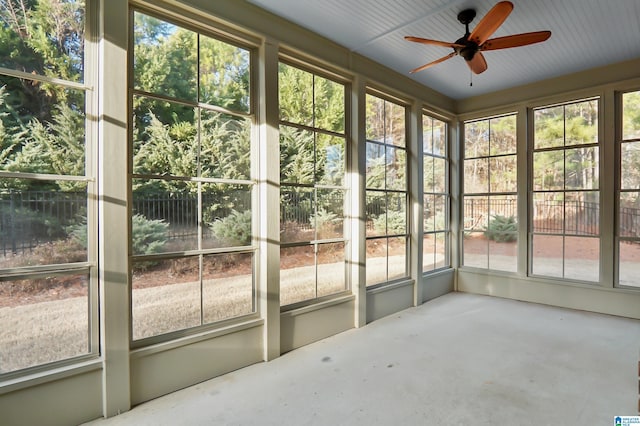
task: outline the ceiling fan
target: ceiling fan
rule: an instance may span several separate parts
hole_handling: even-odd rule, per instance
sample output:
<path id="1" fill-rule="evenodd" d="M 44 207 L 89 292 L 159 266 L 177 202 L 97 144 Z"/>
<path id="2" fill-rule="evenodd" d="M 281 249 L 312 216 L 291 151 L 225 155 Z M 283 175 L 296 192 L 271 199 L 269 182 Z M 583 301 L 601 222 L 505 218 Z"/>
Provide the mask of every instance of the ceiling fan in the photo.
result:
<path id="1" fill-rule="evenodd" d="M 476 11 L 472 9 L 466 9 L 460 12 L 457 16 L 458 21 L 465 25 L 466 29 L 465 35 L 452 43 L 410 36 L 404 36 L 407 41 L 453 48 L 453 52 L 448 55 L 414 69 L 409 73 L 416 73 L 458 55 L 464 58 L 471 71 L 477 75 L 487 70 L 487 63 L 481 51 L 497 50 L 528 45 L 547 40 L 551 35 L 551 31 L 538 31 L 488 39 L 506 19 L 513 9 L 513 4 L 509 1 L 501 1 L 492 8 L 477 25 L 473 31 L 469 32 L 469 25 L 476 16 Z"/>

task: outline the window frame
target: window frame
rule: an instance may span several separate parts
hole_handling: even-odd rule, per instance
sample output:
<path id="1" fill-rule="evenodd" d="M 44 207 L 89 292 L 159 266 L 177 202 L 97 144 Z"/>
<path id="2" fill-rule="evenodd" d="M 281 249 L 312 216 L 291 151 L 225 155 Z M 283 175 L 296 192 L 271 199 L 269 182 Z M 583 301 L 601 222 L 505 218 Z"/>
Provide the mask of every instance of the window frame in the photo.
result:
<path id="1" fill-rule="evenodd" d="M 198 21 L 194 21 L 165 9 L 158 10 L 155 8 L 136 4 L 129 7 L 129 58 L 127 96 L 130 120 L 134 120 L 133 101 L 136 96 L 141 96 L 154 101 L 165 101 L 193 108 L 197 111 L 217 113 L 249 120 L 250 124 L 250 176 L 246 179 L 231 179 L 196 176 L 178 176 L 147 174 L 136 174 L 133 170 L 133 125 L 128 125 L 128 176 L 127 180 L 129 199 L 133 200 L 132 182 L 136 179 L 157 179 L 179 182 L 192 182 L 198 185 L 197 199 L 198 225 L 197 247 L 193 249 L 142 255 L 132 253 L 132 232 L 133 202 L 128 203 L 129 238 L 128 244 L 129 260 L 128 271 L 130 283 L 129 296 L 129 309 L 131 320 L 129 324 L 129 337 L 131 349 L 135 349 L 229 327 L 246 321 L 260 318 L 258 263 L 259 210 L 258 165 L 258 100 L 259 86 L 257 65 L 258 59 L 258 42 L 227 28 L 207 25 Z M 237 111 L 200 101 L 200 91 L 197 90 L 195 101 L 191 101 L 156 93 L 151 93 L 134 87 L 134 13 L 139 13 L 195 33 L 197 37 L 203 36 L 247 51 L 249 58 L 249 100 L 248 111 Z M 134 339 L 133 274 L 133 266 L 137 262 L 195 258 L 199 262 L 199 276 L 200 324 L 171 331 Z M 252 258 L 252 312 L 209 322 L 205 321 L 203 294 L 203 262 L 208 257 L 226 254 L 251 254 Z M 202 185 L 215 185 L 236 184 L 250 187 L 252 238 L 249 245 L 215 248 L 202 248 L 202 231 L 201 214 L 203 210 Z M 198 78 L 196 89 L 200 88 L 200 79 Z M 200 77 L 200 70 L 196 69 L 196 76 Z M 199 166 L 196 175 L 201 172 Z"/>
<path id="2" fill-rule="evenodd" d="M 98 201 L 99 197 L 97 180 L 98 162 L 98 88 L 99 70 L 97 34 L 99 30 L 99 0 L 84 0 L 84 23 L 83 78 L 80 82 L 34 73 L 30 73 L 4 67 L 0 67 L 0 74 L 7 77 L 55 85 L 60 88 L 81 91 L 84 95 L 84 175 L 68 175 L 0 171 L 0 179 L 26 179 L 32 181 L 53 181 L 82 182 L 86 184 L 86 207 L 87 257 L 86 261 L 7 268 L 0 270 L 0 282 L 18 280 L 82 274 L 88 276 L 87 291 L 87 352 L 79 355 L 41 363 L 0 374 L 0 382 L 71 366 L 91 360 L 98 359 L 102 352 L 100 345 L 98 246 Z"/>
<path id="3" fill-rule="evenodd" d="M 317 194 L 316 190 L 330 189 L 340 190 L 344 194 L 343 205 L 343 232 L 341 237 L 323 238 L 314 238 L 308 241 L 302 241 L 280 242 L 279 247 L 280 253 L 285 249 L 291 249 L 307 247 L 313 247 L 314 255 L 315 281 L 314 287 L 315 297 L 282 304 L 282 289 L 280 293 L 280 312 L 286 312 L 343 297 L 352 293 L 351 274 L 348 267 L 349 249 L 353 239 L 353 234 L 348 224 L 348 217 L 351 210 L 350 194 L 352 192 L 348 175 L 350 161 L 351 143 L 350 131 L 351 125 L 351 80 L 333 69 L 318 65 L 311 61 L 302 59 L 285 49 L 281 49 L 278 56 L 278 79 L 280 75 L 280 65 L 285 65 L 310 74 L 313 80 L 312 94 L 312 124 L 297 123 L 283 119 L 278 108 L 278 133 L 283 126 L 298 131 L 313 133 L 314 145 L 314 158 L 317 158 L 316 142 L 318 135 L 337 137 L 344 139 L 344 155 L 342 185 L 331 185 L 315 182 L 315 160 L 314 164 L 314 183 L 281 182 L 279 178 L 280 196 L 283 187 L 299 190 L 310 190 Z M 344 128 L 342 133 L 315 126 L 315 77 L 318 77 L 342 85 L 344 89 Z M 340 243 L 344 244 L 344 288 L 337 292 L 326 295 L 318 296 L 318 266 L 322 264 L 318 262 L 318 254 L 321 247 Z M 314 212 L 318 204 L 314 202 Z M 282 267 L 278 265 L 279 270 L 282 271 Z M 280 227 L 283 219 L 280 218 Z"/>
<path id="4" fill-rule="evenodd" d="M 423 141 L 423 148 L 421 156 L 423 175 L 422 177 L 424 182 L 425 159 L 428 157 L 434 159 L 439 159 L 444 160 L 445 164 L 444 173 L 444 192 L 430 192 L 423 186 L 423 200 L 428 196 L 442 196 L 445 198 L 444 209 L 444 228 L 428 231 L 423 227 L 422 231 L 423 235 L 422 260 L 422 275 L 426 275 L 438 272 L 442 270 L 451 268 L 451 178 L 450 129 L 451 123 L 446 119 L 428 110 L 421 110 Z M 425 256 L 424 239 L 426 235 L 434 235 L 437 239 L 439 234 L 444 234 L 444 250 L 445 256 L 442 267 L 440 266 L 425 270 L 424 260 Z M 437 121 L 443 124 L 444 128 L 443 143 L 445 151 L 442 155 L 436 155 L 432 150 L 430 153 L 425 150 L 426 141 L 424 139 L 424 121 L 426 117 L 433 122 Z M 423 205 L 423 224 L 426 205 Z M 434 253 L 434 261 L 436 253 Z"/>
<path id="5" fill-rule="evenodd" d="M 487 201 L 487 228 L 491 218 L 491 205 L 490 201 L 492 197 L 513 197 L 512 203 L 516 218 L 518 213 L 519 192 L 518 183 L 518 159 L 519 155 L 518 130 L 520 112 L 516 110 L 509 110 L 504 112 L 466 119 L 462 123 L 460 151 L 460 222 L 459 226 L 460 232 L 460 267 L 505 274 L 516 274 L 518 271 L 517 267 L 519 260 L 518 246 L 520 245 L 520 235 L 518 231 L 514 231 L 517 237 L 516 244 L 515 267 L 513 271 L 508 270 L 491 268 L 491 261 L 490 240 L 487 238 L 486 251 L 486 267 L 465 264 L 465 234 L 468 232 L 472 233 L 485 232 L 485 230 L 473 228 L 468 230 L 465 225 L 465 201 L 467 196 L 476 197 L 484 197 Z M 508 153 L 491 154 L 491 121 L 503 119 L 513 117 L 515 127 L 514 131 L 515 141 L 515 151 Z M 516 175 L 514 183 L 514 191 L 491 191 L 491 159 L 500 159 L 513 156 Z M 486 122 L 488 131 L 488 151 L 486 155 L 480 155 L 468 158 L 465 151 L 466 139 L 466 131 L 468 124 Z M 488 167 L 487 174 L 487 190 L 478 192 L 465 192 L 465 160 L 481 160 L 486 158 Z"/>
<path id="6" fill-rule="evenodd" d="M 388 195 L 404 195 L 405 223 L 405 233 L 390 233 L 386 230 L 384 234 L 376 235 L 368 235 L 365 225 L 365 265 L 368 259 L 367 248 L 369 241 L 385 240 L 386 248 L 385 262 L 386 266 L 385 273 L 386 277 L 383 281 L 368 283 L 368 278 L 365 272 L 365 286 L 367 290 L 374 290 L 385 286 L 391 285 L 411 279 L 410 265 L 411 261 L 411 237 L 412 233 L 411 204 L 410 175 L 411 147 L 410 143 L 411 131 L 410 127 L 411 117 L 411 108 L 407 102 L 375 87 L 367 86 L 364 93 L 365 105 L 365 115 L 363 119 L 365 123 L 364 145 L 365 165 L 367 161 L 367 154 L 369 143 L 385 149 L 385 159 L 387 149 L 401 149 L 405 154 L 404 185 L 402 189 L 388 188 L 385 169 L 385 177 L 384 188 L 371 188 L 366 185 L 367 172 L 366 165 L 363 171 L 365 184 L 363 188 L 365 203 L 365 223 L 367 219 L 367 194 L 371 192 L 384 194 L 385 202 L 385 215 L 389 212 L 387 205 Z M 382 142 L 369 139 L 366 133 L 366 123 L 368 119 L 366 113 L 367 97 L 372 97 L 384 102 L 386 111 L 387 104 L 404 109 L 403 123 L 404 127 L 404 145 L 400 146 L 392 143 Z M 404 238 L 404 253 L 405 263 L 403 276 L 389 279 L 389 252 L 388 241 L 394 238 Z M 387 129 L 386 112 L 383 127 Z"/>
<path id="7" fill-rule="evenodd" d="M 618 113 L 615 121 L 616 125 L 615 138 L 615 162 L 617 172 L 615 182 L 615 236 L 615 244 L 614 251 L 615 255 L 614 276 L 614 288 L 635 291 L 640 291 L 640 283 L 636 285 L 621 284 L 620 280 L 621 246 L 623 242 L 640 243 L 640 236 L 622 236 L 621 233 L 621 204 L 622 194 L 627 193 L 638 193 L 640 197 L 640 188 L 631 189 L 623 188 L 622 152 L 622 148 L 625 143 L 636 143 L 640 144 L 640 136 L 635 138 L 625 139 L 624 130 L 624 95 L 631 93 L 637 93 L 640 97 L 640 87 L 637 87 L 615 92 L 616 102 L 616 110 Z"/>
<path id="8" fill-rule="evenodd" d="M 603 219 L 602 196 L 603 187 L 602 180 L 602 161 L 603 153 L 606 147 L 603 141 L 603 94 L 595 94 L 571 98 L 551 103 L 538 103 L 528 108 L 528 119 L 530 126 L 528 142 L 528 159 L 527 164 L 529 177 L 527 186 L 528 208 L 527 274 L 529 277 L 552 280 L 556 280 L 568 283 L 579 283 L 591 286 L 600 285 L 603 275 L 602 260 L 604 256 L 601 247 L 603 235 L 602 230 Z M 566 232 L 565 209 L 563 201 L 563 232 L 555 234 L 549 233 L 534 232 L 534 197 L 536 193 L 549 193 L 552 192 L 566 193 L 577 192 L 593 192 L 598 194 L 598 216 L 597 220 L 598 232 L 595 236 L 577 233 L 573 234 Z M 596 148 L 598 153 L 596 157 L 598 162 L 597 173 L 598 189 L 567 189 L 565 179 L 562 189 L 534 191 L 534 156 L 536 152 L 562 152 L 564 160 L 566 151 L 577 148 Z M 566 144 L 566 131 L 563 135 L 563 146 L 558 146 L 535 148 L 535 111 L 545 109 L 563 107 L 563 118 L 566 128 L 566 112 L 565 107 L 594 100 L 597 104 L 597 127 L 596 132 L 597 142 L 581 144 Z M 566 237 L 591 238 L 598 239 L 599 257 L 596 263 L 598 268 L 598 275 L 594 280 L 566 277 L 565 254 L 565 243 Z M 534 274 L 534 235 L 561 236 L 563 244 L 562 251 L 562 276 Z M 563 177 L 566 168 L 563 164 Z"/>

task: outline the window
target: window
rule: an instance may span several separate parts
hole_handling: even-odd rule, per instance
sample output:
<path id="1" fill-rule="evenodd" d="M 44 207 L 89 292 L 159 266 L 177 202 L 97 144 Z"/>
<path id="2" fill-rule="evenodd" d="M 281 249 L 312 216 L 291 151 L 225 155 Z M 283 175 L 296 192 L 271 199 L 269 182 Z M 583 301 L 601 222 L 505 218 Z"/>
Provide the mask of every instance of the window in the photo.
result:
<path id="1" fill-rule="evenodd" d="M 345 123 L 345 85 L 312 72 L 281 62 L 279 66 L 280 146 L 280 237 L 281 241 L 280 262 L 280 302 L 283 306 L 344 292 L 348 287 L 345 257 L 346 241 L 344 224 L 345 214 L 345 154 L 346 146 Z"/>
<path id="2" fill-rule="evenodd" d="M 408 277 L 407 259 L 409 231 L 407 218 L 408 186 L 406 135 L 406 107 L 370 94 L 366 94 L 366 285 L 368 286 Z"/>
<path id="3" fill-rule="evenodd" d="M 94 355 L 98 353 L 95 218 L 95 184 L 92 148 L 96 140 L 85 117 L 90 117 L 93 92 L 89 89 L 91 64 L 85 64 L 85 12 L 92 4 L 70 0 L 57 2 L 32 1 L 24 3 L 26 9 L 16 13 L 13 2 L 4 3 L 0 11 L 0 126 L 0 376 L 32 367 Z"/>
<path id="4" fill-rule="evenodd" d="M 619 262 L 618 273 L 618 284 L 622 286 L 640 287 L 640 278 L 635 274 L 640 264 L 640 91 L 622 93 L 622 139 L 619 145 L 619 152 L 621 176 L 620 180 L 618 234 L 619 238 L 618 249 Z"/>
<path id="5" fill-rule="evenodd" d="M 516 153 L 517 149 L 516 130 L 516 114 L 465 123 L 464 154 L 463 207 L 464 234 L 463 247 L 463 265 L 512 272 L 517 272 L 517 184 Z"/>
<path id="6" fill-rule="evenodd" d="M 448 124 L 423 113 L 422 119 L 423 125 L 424 214 L 423 257 L 423 273 L 450 265 L 449 256 L 449 209 L 450 203 L 448 186 L 449 182 L 448 145 Z"/>
<path id="7" fill-rule="evenodd" d="M 131 129 L 131 179 L 132 331 L 134 341 L 250 314 L 256 311 L 254 273 L 253 215 L 252 202 L 254 190 L 251 167 L 253 110 L 251 100 L 251 55 L 248 49 L 135 11 L 133 26 L 133 86 L 130 91 L 133 114 Z"/>
<path id="8" fill-rule="evenodd" d="M 571 103 L 534 109 L 534 138 L 532 160 L 532 208 L 531 273 L 535 275 L 590 281 L 599 281 L 599 223 L 600 217 L 599 198 L 598 99 L 592 99 Z"/>

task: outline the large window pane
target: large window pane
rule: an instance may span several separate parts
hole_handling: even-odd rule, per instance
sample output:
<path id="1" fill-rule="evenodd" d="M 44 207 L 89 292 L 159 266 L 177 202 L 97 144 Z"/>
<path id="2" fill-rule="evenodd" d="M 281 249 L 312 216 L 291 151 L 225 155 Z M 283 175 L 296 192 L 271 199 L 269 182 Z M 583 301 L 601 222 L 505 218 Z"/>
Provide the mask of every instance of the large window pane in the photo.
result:
<path id="1" fill-rule="evenodd" d="M 598 142 L 598 100 L 592 100 L 571 104 L 565 105 L 565 145 L 592 144 Z"/>
<path id="2" fill-rule="evenodd" d="M 628 286 L 640 288 L 640 277 L 638 274 L 638 270 L 640 270 L 640 244 L 636 241 L 621 241 L 619 245 L 619 275 L 618 283 L 623 286 Z"/>
<path id="3" fill-rule="evenodd" d="M 622 237 L 640 237 L 640 192 L 634 192 L 624 192 L 620 193 L 619 204 L 619 235 Z"/>
<path id="4" fill-rule="evenodd" d="M 344 261 L 345 176 L 346 153 L 345 116 L 345 85 L 314 73 L 281 63 L 279 76 L 280 86 L 280 159 L 281 179 L 280 196 L 281 288 L 280 305 L 311 301 L 319 297 L 330 295 L 345 289 L 346 265 Z M 382 149 L 381 174 L 384 182 L 385 165 L 384 151 Z M 332 243 L 318 243 L 330 239 Z"/>
<path id="5" fill-rule="evenodd" d="M 201 176 L 209 178 L 238 179 L 249 180 L 251 175 L 250 161 L 251 157 L 251 123 L 249 119 L 203 110 L 201 113 L 199 159 Z M 189 157 L 181 157 L 182 162 Z"/>
<path id="6" fill-rule="evenodd" d="M 599 200 L 599 193 L 594 191 L 586 192 L 566 192 L 564 204 L 565 232 L 568 234 L 597 236 L 599 233 L 599 221 L 600 217 Z"/>
<path id="7" fill-rule="evenodd" d="M 385 137 L 385 143 L 401 147 L 406 147 L 406 141 L 405 112 L 405 107 L 391 102 L 385 102 L 385 130 L 386 128 Z"/>
<path id="8" fill-rule="evenodd" d="M 463 262 L 465 266 L 513 272 L 517 272 L 517 248 L 518 230 L 516 206 L 517 202 L 517 163 L 516 114 L 465 123 L 465 152 L 463 185 L 463 227 L 464 231 L 463 248 Z"/>
<path id="9" fill-rule="evenodd" d="M 298 246 L 280 249 L 280 305 L 286 305 L 310 299 L 317 297 L 316 290 L 316 275 L 315 250 L 313 245 Z"/>
<path id="10" fill-rule="evenodd" d="M 405 190 L 407 186 L 406 175 L 407 166 L 406 153 L 405 149 L 398 149 L 390 147 L 387 147 L 386 154 L 386 189 Z"/>
<path id="11" fill-rule="evenodd" d="M 134 102 L 133 172 L 137 174 L 189 177 L 198 175 L 198 161 L 197 126 L 194 108 L 177 103 L 166 101 L 160 101 L 136 95 Z"/>
<path id="12" fill-rule="evenodd" d="M 385 136 L 386 132 L 385 125 L 385 100 L 374 96 L 366 96 L 366 138 L 367 140 L 385 143 Z"/>
<path id="13" fill-rule="evenodd" d="M 0 67 L 12 69 L 34 74 L 58 77 L 68 81 L 83 82 L 84 66 L 85 2 L 81 0 L 61 0 L 54 3 L 39 1 L 2 2 L 2 9 L 0 18 L 2 22 L 4 54 L 0 55 Z M 0 80 L 0 87 L 4 86 Z"/>
<path id="14" fill-rule="evenodd" d="M 250 50 L 135 11 L 133 38 L 133 86 L 130 91 L 133 104 L 131 188 L 133 276 L 132 285 L 133 339 L 137 340 L 197 327 L 203 324 L 250 314 L 255 311 L 253 270 L 252 149 L 253 122 L 251 102 L 251 57 Z M 155 254 L 169 254 L 171 259 L 159 259 Z M 215 248 L 216 254 L 203 252 Z"/>
<path id="15" fill-rule="evenodd" d="M 598 169 L 599 160 L 597 147 L 592 147 L 588 148 L 583 148 L 569 149 L 565 150 L 565 189 L 598 189 L 599 174 Z"/>
<path id="16" fill-rule="evenodd" d="M 151 93 L 164 95 L 183 100 L 192 101 L 197 101 L 198 74 L 197 53 L 197 33 L 135 11 L 133 38 L 135 54 L 133 68 L 134 88 Z"/>
<path id="17" fill-rule="evenodd" d="M 507 115 L 509 116 L 500 117 L 490 120 L 490 155 L 494 156 L 496 155 L 515 154 L 517 149 L 516 134 L 516 115 Z"/>
<path id="18" fill-rule="evenodd" d="M 598 99 L 593 99 L 554 107 L 541 108 L 535 111 L 535 143 L 533 157 L 533 206 L 532 215 L 533 235 L 532 274 L 586 281 L 599 281 L 599 229 L 600 219 L 599 186 Z M 584 238 L 580 236 L 591 236 L 594 238 Z"/>
<path id="19" fill-rule="evenodd" d="M 315 144 L 313 132 L 286 126 L 280 126 L 280 173 L 281 183 L 313 184 L 315 177 Z"/>
<path id="20" fill-rule="evenodd" d="M 48 276 L 19 280 L 0 281 L 0 374 L 87 354 L 90 352 L 89 338 L 90 326 L 87 313 L 89 309 L 89 276 L 82 274 L 52 274 Z"/>
<path id="21" fill-rule="evenodd" d="M 132 290 L 132 328 L 134 340 L 163 334 L 200 325 L 201 321 L 199 259 L 198 256 L 158 261 L 137 261 L 133 263 Z"/>
<path id="22" fill-rule="evenodd" d="M 484 193 L 489 191 L 489 158 L 482 158 L 480 159 L 472 159 L 464 160 L 464 183 L 465 193 Z"/>
<path id="23" fill-rule="evenodd" d="M 513 193 L 517 191 L 517 176 L 516 155 L 508 155 L 510 156 L 493 157 L 489 159 L 489 165 L 490 175 L 489 179 L 490 183 L 490 192 L 511 192 Z"/>
<path id="24" fill-rule="evenodd" d="M 465 123 L 465 135 L 464 154 L 464 158 L 474 158 L 483 157 L 489 155 L 489 122 L 486 120 L 481 121 Z"/>
<path id="25" fill-rule="evenodd" d="M 533 232 L 540 233 L 545 233 L 562 234 L 564 231 L 564 194 L 556 192 L 556 193 L 551 192 L 549 193 L 534 193 L 533 198 Z"/>
<path id="26" fill-rule="evenodd" d="M 367 237 L 385 235 L 387 219 L 387 205 L 385 192 L 381 191 L 366 191 L 366 233 Z"/>
<path id="27" fill-rule="evenodd" d="M 488 227 L 488 221 L 490 213 L 489 208 L 489 201 L 487 196 L 465 196 L 463 201 L 464 211 L 464 221 L 463 228 L 465 231 L 484 230 Z"/>
<path id="28" fill-rule="evenodd" d="M 316 176 L 318 183 L 326 185 L 341 186 L 344 184 L 345 163 L 345 155 L 346 141 L 344 137 L 331 136 L 324 134 L 318 134 L 316 142 L 316 158 L 315 162 Z"/>
<path id="29" fill-rule="evenodd" d="M 52 363 L 98 353 L 97 338 L 90 334 L 96 327 L 97 286 L 90 277 L 96 277 L 95 223 L 96 183 L 91 153 L 96 151 L 93 126 L 87 126 L 86 117 L 95 117 L 93 91 L 82 86 L 85 72 L 85 39 L 85 1 L 60 0 L 55 2 L 33 1 L 4 1 L 0 7 L 0 68 L 23 72 L 28 78 L 17 78 L 0 69 L 0 172 L 4 173 L 0 180 L 0 375 Z"/>
<path id="30" fill-rule="evenodd" d="M 229 253 L 227 254 L 203 256 L 202 296 L 203 300 L 203 323 L 208 323 L 249 314 L 255 312 L 255 301 L 253 277 L 253 253 Z"/>
<path id="31" fill-rule="evenodd" d="M 345 90 L 344 85 L 338 83 L 322 77 L 316 76 L 314 78 L 314 115 L 315 127 L 339 133 L 344 133 L 345 129 L 345 114 L 344 110 L 345 100 Z"/>
<path id="32" fill-rule="evenodd" d="M 250 74 L 249 69 L 249 51 L 212 38 L 199 35 L 199 79 L 200 101 L 210 104 L 219 106 L 236 111 L 249 112 L 250 104 L 249 100 L 250 96 L 249 83 Z"/>
<path id="33" fill-rule="evenodd" d="M 394 237 L 388 239 L 388 281 L 403 278 L 407 276 L 407 237 Z"/>
<path id="34" fill-rule="evenodd" d="M 624 93 L 622 96 L 623 101 L 622 122 L 623 125 L 622 130 L 622 140 L 640 139 L 640 91 L 636 91 L 634 92 Z"/>
<path id="35" fill-rule="evenodd" d="M 279 100 L 280 120 L 293 123 L 309 126 L 313 125 L 314 102 L 313 93 L 313 74 L 286 64 L 280 62 L 279 69 Z"/>
<path id="36" fill-rule="evenodd" d="M 564 236 L 542 235 L 534 235 L 532 243 L 532 275 L 541 275 L 553 277 L 563 277 L 564 264 L 563 260 L 564 256 Z"/>
<path id="37" fill-rule="evenodd" d="M 573 237 L 567 236 L 564 242 L 565 246 L 564 251 L 565 256 L 564 275 L 565 278 L 587 281 L 599 282 L 599 272 L 600 242 L 598 238 Z"/>
<path id="38" fill-rule="evenodd" d="M 84 262 L 88 261 L 87 246 L 87 188 L 85 182 L 61 181 L 38 181 L 30 182 L 14 179 L 2 179 L 1 183 L 5 184 L 7 188 L 0 188 L 0 268 L 9 268 Z M 33 189 L 19 189 L 28 185 Z"/>
<path id="39" fill-rule="evenodd" d="M 563 106 L 558 106 L 535 110 L 534 115 L 534 149 L 537 149 L 564 146 L 564 110 Z"/>
<path id="40" fill-rule="evenodd" d="M 317 189 L 316 192 L 318 207 L 313 217 L 310 219 L 316 231 L 316 239 L 341 238 L 344 234 L 344 191 L 335 189 Z"/>
<path id="41" fill-rule="evenodd" d="M 408 230 L 407 221 L 406 202 L 406 194 L 402 193 L 401 194 L 395 193 L 388 193 L 387 198 L 386 235 L 394 235 L 407 234 Z"/>
<path id="42" fill-rule="evenodd" d="M 347 289 L 345 269 L 345 244 L 341 242 L 342 243 L 324 244 L 318 245 L 318 262 L 317 269 L 318 285 L 317 292 L 318 297 L 325 296 L 341 292 Z"/>
<path id="43" fill-rule="evenodd" d="M 202 248 L 215 248 L 241 246 L 251 246 L 252 236 L 251 185 L 241 185 L 203 184 L 201 189 L 202 205 L 202 217 L 201 221 L 203 225 L 202 234 L 203 239 Z"/>
<path id="44" fill-rule="evenodd" d="M 621 189 L 633 189 L 637 190 L 640 189 L 640 142 L 625 142 L 621 144 Z"/>
<path id="45" fill-rule="evenodd" d="M 484 232 L 465 232 L 464 236 L 463 251 L 463 264 L 467 266 L 487 269 L 489 266 L 488 260 L 489 250 L 488 241 L 485 237 Z"/>
<path id="46" fill-rule="evenodd" d="M 384 238 L 366 239 L 366 285 L 368 286 L 380 283 L 386 281 L 388 274 L 388 264 L 387 266 L 388 248 L 387 239 L 383 237 Z"/>
<path id="47" fill-rule="evenodd" d="M 386 174 L 386 150 L 384 145 L 366 142 L 366 187 L 369 189 L 377 188 L 381 189 L 385 188 L 386 180 L 385 178 Z"/>
<path id="48" fill-rule="evenodd" d="M 316 207 L 315 203 L 314 190 L 310 188 L 284 187 L 283 186 L 280 191 L 280 205 L 281 209 L 280 222 L 280 237 L 282 243 L 311 241 L 315 238 L 314 225 L 314 219 Z"/>
<path id="49" fill-rule="evenodd" d="M 533 157 L 533 187 L 534 191 L 539 191 L 543 190 L 547 191 L 560 190 L 564 188 L 564 152 L 560 150 L 546 151 L 534 152 Z"/>
<path id="50" fill-rule="evenodd" d="M 62 88 L 51 85 L 34 84 L 30 81 L 0 75 L 0 145 L 2 152 L 0 159 L 0 171 L 81 176 L 85 176 L 85 91 Z M 22 180 L 21 188 L 43 186 L 37 182 L 28 183 Z"/>
<path id="51" fill-rule="evenodd" d="M 181 181 L 150 180 L 134 179 L 132 183 L 133 190 L 132 223 L 132 247 L 134 255 L 146 255 L 176 251 L 198 249 L 198 207 L 197 184 L 191 185 Z"/>

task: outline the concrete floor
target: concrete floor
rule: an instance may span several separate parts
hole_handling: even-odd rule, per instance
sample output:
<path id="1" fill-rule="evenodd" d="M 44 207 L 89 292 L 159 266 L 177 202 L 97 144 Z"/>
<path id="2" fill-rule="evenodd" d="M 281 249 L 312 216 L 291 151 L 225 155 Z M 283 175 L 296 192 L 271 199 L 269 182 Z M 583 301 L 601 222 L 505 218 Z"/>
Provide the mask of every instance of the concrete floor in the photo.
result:
<path id="1" fill-rule="evenodd" d="M 257 364 L 151 401 L 112 419 L 93 421 L 91 425 L 491 425 L 611 425 L 615 415 L 638 415 L 638 361 L 640 354 L 640 321 L 470 294 L 453 293 L 422 305 L 288 353 L 272 362 Z"/>

